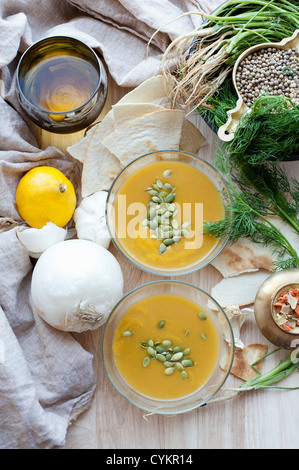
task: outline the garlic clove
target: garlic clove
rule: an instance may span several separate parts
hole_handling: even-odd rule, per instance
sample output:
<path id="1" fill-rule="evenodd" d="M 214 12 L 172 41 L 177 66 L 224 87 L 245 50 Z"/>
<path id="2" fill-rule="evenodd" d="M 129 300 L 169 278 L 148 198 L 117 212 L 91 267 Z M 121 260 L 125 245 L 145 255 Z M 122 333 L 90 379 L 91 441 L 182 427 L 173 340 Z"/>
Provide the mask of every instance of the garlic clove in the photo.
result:
<path id="1" fill-rule="evenodd" d="M 45 250 L 54 244 L 65 240 L 67 235 L 67 230 L 62 228 L 51 222 L 48 222 L 45 226 L 40 229 L 32 228 L 21 229 L 17 230 L 17 236 L 19 240 L 28 251 L 30 256 L 34 258 L 38 258 Z"/>
<path id="2" fill-rule="evenodd" d="M 76 209 L 74 215 L 74 220 L 78 238 L 94 242 L 108 249 L 110 244 L 111 238 L 107 227 L 105 211 L 106 209 L 107 191 L 99 191 L 82 199 L 81 203 Z"/>

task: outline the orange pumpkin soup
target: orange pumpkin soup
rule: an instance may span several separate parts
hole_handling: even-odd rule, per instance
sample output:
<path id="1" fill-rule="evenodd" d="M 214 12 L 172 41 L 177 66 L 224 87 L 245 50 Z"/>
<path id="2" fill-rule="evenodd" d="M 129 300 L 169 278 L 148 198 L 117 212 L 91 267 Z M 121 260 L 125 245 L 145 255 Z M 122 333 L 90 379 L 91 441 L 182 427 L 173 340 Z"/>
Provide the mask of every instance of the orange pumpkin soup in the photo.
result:
<path id="1" fill-rule="evenodd" d="M 116 329 L 113 341 L 113 353 L 116 365 L 121 375 L 128 384 L 137 391 L 146 396 L 161 399 L 174 399 L 191 394 L 201 387 L 206 383 L 216 367 L 219 351 L 218 337 L 216 329 L 212 321 L 199 305 L 192 301 L 181 296 L 170 294 L 161 294 L 141 300 L 130 307 L 123 316 Z"/>
<path id="2" fill-rule="evenodd" d="M 149 268 L 169 269 L 173 271 L 194 265 L 200 260 L 206 258 L 219 242 L 210 236 L 203 235 L 203 222 L 208 221 L 215 221 L 224 217 L 224 209 L 221 197 L 218 190 L 209 178 L 195 167 L 182 162 L 172 162 L 160 161 L 138 170 L 125 181 L 118 193 L 115 203 L 115 222 L 116 234 L 122 251 L 129 254 L 140 263 Z"/>

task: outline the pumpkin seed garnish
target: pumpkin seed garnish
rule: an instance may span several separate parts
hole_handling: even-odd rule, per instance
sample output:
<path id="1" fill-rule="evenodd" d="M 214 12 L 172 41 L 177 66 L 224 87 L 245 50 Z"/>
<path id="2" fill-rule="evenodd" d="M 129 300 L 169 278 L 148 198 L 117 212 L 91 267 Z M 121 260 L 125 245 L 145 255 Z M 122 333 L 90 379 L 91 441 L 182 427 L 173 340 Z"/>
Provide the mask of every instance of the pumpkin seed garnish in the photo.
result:
<path id="1" fill-rule="evenodd" d="M 165 322 L 166 321 L 162 320 L 157 324 L 159 325 L 157 325 L 159 329 L 163 328 L 165 326 Z"/>
<path id="2" fill-rule="evenodd" d="M 172 170 L 170 169 L 168 169 L 163 172 L 163 177 L 167 178 L 168 177 L 172 174 Z"/>
<path id="3" fill-rule="evenodd" d="M 150 359 L 148 356 L 144 358 L 143 361 L 143 367 L 148 367 L 150 364 Z"/>
<path id="4" fill-rule="evenodd" d="M 181 237 L 189 235 L 187 228 L 191 225 L 188 221 L 183 224 L 181 228 L 179 228 L 178 220 L 174 219 L 177 213 L 177 209 L 174 202 L 176 194 L 175 193 L 175 188 L 168 182 L 164 183 L 158 178 L 155 183 L 153 183 L 151 187 L 146 188 L 146 192 L 151 196 L 151 201 L 148 202 L 149 209 L 147 213 L 147 220 L 143 221 L 142 225 L 147 226 L 150 230 L 155 231 L 154 237 L 152 234 L 151 238 L 156 238 L 164 241 L 159 245 L 158 250 L 161 255 L 167 251 L 167 247 L 168 247 L 181 241 Z M 163 172 L 163 177 L 167 178 L 172 174 L 172 170 L 168 169 Z M 161 229 L 163 230 L 164 234 L 162 233 Z"/>
<path id="5" fill-rule="evenodd" d="M 188 377 L 188 375 L 186 371 L 182 371 L 181 374 L 181 378 L 182 376 L 183 380 L 186 380 Z"/>
<path id="6" fill-rule="evenodd" d="M 160 341 L 154 341 L 153 339 L 149 339 L 149 340 L 141 342 L 141 347 L 146 349 L 148 356 L 145 357 L 143 361 L 143 366 L 148 367 L 151 360 L 157 359 L 160 363 L 164 365 L 165 369 L 165 374 L 169 375 L 173 374 L 176 370 L 180 372 L 184 381 L 187 377 L 187 374 L 184 369 L 186 367 L 192 367 L 195 363 L 188 356 L 190 352 L 190 348 L 181 348 L 181 346 L 173 346 L 171 340 L 167 339 Z M 157 325 L 159 328 L 163 328 L 165 321 L 161 320 Z"/>
<path id="7" fill-rule="evenodd" d="M 169 367 L 165 369 L 165 373 L 166 375 L 170 375 L 170 374 L 174 373 L 175 369 L 174 367 Z"/>
<path id="8" fill-rule="evenodd" d="M 124 337 L 128 337 L 132 335 L 132 332 L 128 330 L 126 331 L 124 331 L 123 334 Z"/>
<path id="9" fill-rule="evenodd" d="M 189 359 L 185 359 L 181 361 L 181 362 L 184 367 L 192 367 L 194 364 L 195 363 L 191 360 Z"/>
<path id="10" fill-rule="evenodd" d="M 201 320 L 206 320 L 207 318 L 207 317 L 206 313 L 202 312 L 199 312 L 198 315 Z"/>

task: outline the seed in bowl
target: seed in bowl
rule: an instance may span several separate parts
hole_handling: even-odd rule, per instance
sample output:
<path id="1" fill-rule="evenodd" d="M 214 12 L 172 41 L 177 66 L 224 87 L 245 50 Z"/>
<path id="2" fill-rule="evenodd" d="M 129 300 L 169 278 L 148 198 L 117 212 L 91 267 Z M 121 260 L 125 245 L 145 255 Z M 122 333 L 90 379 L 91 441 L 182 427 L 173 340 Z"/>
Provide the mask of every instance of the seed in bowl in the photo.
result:
<path id="1" fill-rule="evenodd" d="M 236 76 L 236 85 L 246 105 L 250 107 L 259 96 L 266 94 L 277 96 L 284 96 L 290 98 L 295 104 L 299 104 L 299 52 L 294 48 L 284 50 L 274 47 L 267 47 L 256 51 L 244 58 L 237 69 Z"/>

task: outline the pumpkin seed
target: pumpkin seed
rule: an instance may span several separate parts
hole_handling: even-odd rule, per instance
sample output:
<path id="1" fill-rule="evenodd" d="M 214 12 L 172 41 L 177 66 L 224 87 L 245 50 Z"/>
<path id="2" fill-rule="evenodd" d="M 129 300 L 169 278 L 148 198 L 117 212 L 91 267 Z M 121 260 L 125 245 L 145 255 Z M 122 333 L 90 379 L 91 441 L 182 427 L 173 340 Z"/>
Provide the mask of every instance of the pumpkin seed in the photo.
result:
<path id="1" fill-rule="evenodd" d="M 190 227 L 191 223 L 188 221 L 184 222 L 182 225 L 182 229 L 188 229 Z"/>
<path id="2" fill-rule="evenodd" d="M 157 222 L 156 222 L 153 220 L 148 220 L 147 224 L 150 229 L 152 230 L 156 230 L 156 229 L 158 226 Z"/>
<path id="3" fill-rule="evenodd" d="M 206 320 L 207 318 L 207 317 L 206 313 L 202 312 L 199 312 L 198 315 L 201 320 Z"/>
<path id="4" fill-rule="evenodd" d="M 163 188 L 163 184 L 159 179 L 156 181 L 156 185 L 161 189 Z"/>
<path id="5" fill-rule="evenodd" d="M 162 208 L 164 207 L 157 209 L 156 212 L 157 215 L 162 215 L 166 212 L 166 208 Z"/>
<path id="6" fill-rule="evenodd" d="M 189 235 L 189 234 L 188 230 L 184 229 L 181 229 L 181 235 L 185 237 Z"/>
<path id="7" fill-rule="evenodd" d="M 170 340 L 163 340 L 162 343 L 162 347 L 163 345 L 166 349 L 167 348 L 171 347 L 172 343 Z"/>
<path id="8" fill-rule="evenodd" d="M 175 362 L 180 360 L 183 356 L 183 353 L 182 352 L 178 352 L 172 355 L 174 356 L 171 357 L 171 361 Z"/>
<path id="9" fill-rule="evenodd" d="M 173 244 L 174 244 L 174 242 L 172 238 L 167 238 L 163 240 L 164 245 L 169 246 Z"/>
<path id="10" fill-rule="evenodd" d="M 171 231 L 164 231 L 163 234 L 163 239 L 172 239 L 173 237 L 173 232 Z M 166 245 L 165 241 L 164 242 Z M 170 244 L 172 244 L 171 242 Z"/>
<path id="11" fill-rule="evenodd" d="M 165 199 L 165 202 L 168 203 L 169 203 L 173 202 L 175 198 L 175 194 L 173 193 L 171 193 L 167 195 Z"/>
<path id="12" fill-rule="evenodd" d="M 172 355 L 171 354 L 169 351 L 167 354 L 166 352 L 166 356 L 165 356 L 167 361 L 169 361 L 170 360 Z"/>
<path id="13" fill-rule="evenodd" d="M 150 189 L 148 192 L 150 196 L 158 196 L 159 192 L 158 191 L 154 189 Z"/>
<path id="14" fill-rule="evenodd" d="M 155 357 L 157 353 L 155 349 L 152 348 L 154 347 L 149 346 L 148 348 L 147 346 L 147 351 L 150 356 Z"/>
<path id="15" fill-rule="evenodd" d="M 159 245 L 159 248 L 158 249 L 160 254 L 163 254 L 166 250 L 167 247 L 166 246 L 163 242 Z"/>
<path id="16" fill-rule="evenodd" d="M 153 184 L 152 187 L 158 192 L 159 192 L 159 188 L 160 189 L 157 184 Z"/>
<path id="17" fill-rule="evenodd" d="M 169 367 L 173 367 L 173 363 L 167 360 L 163 363 L 164 366 L 168 368 Z"/>
<path id="18" fill-rule="evenodd" d="M 176 353 L 180 351 L 182 349 L 178 346 L 176 346 L 175 348 L 174 346 L 173 352 Z"/>
<path id="19" fill-rule="evenodd" d="M 190 348 L 186 348 L 183 352 L 184 357 L 185 356 L 189 355 L 190 351 Z"/>
<path id="20" fill-rule="evenodd" d="M 164 355 L 162 354 L 157 354 L 156 357 L 156 359 L 160 360 L 159 361 L 164 363 L 165 361 L 166 363 L 166 359 Z"/>
<path id="21" fill-rule="evenodd" d="M 185 367 L 190 367 L 194 365 L 194 362 L 191 360 L 189 359 L 185 359 L 181 361 L 182 365 Z"/>
<path id="22" fill-rule="evenodd" d="M 148 210 L 147 214 L 147 218 L 149 219 L 153 219 L 156 215 L 156 210 L 152 207 Z"/>
<path id="23" fill-rule="evenodd" d="M 157 324 L 159 325 L 157 325 L 159 329 L 163 328 L 165 326 L 165 322 L 166 321 L 162 320 Z"/>
<path id="24" fill-rule="evenodd" d="M 174 235 L 173 238 L 174 243 L 178 243 L 181 239 L 181 237 L 179 236 Z"/>
<path id="25" fill-rule="evenodd" d="M 128 330 L 126 331 L 124 331 L 123 334 L 124 337 L 128 337 L 132 335 L 132 332 Z"/>
<path id="26" fill-rule="evenodd" d="M 171 375 L 175 370 L 175 368 L 173 367 L 168 367 L 167 369 L 166 367 L 165 374 L 167 375 Z"/>
<path id="27" fill-rule="evenodd" d="M 171 224 L 174 229 L 178 229 L 178 221 L 175 219 L 174 218 L 171 222 Z"/>
<path id="28" fill-rule="evenodd" d="M 148 346 L 153 347 L 154 347 L 154 341 L 150 339 L 149 341 L 148 339 Z"/>
<path id="29" fill-rule="evenodd" d="M 168 169 L 163 172 L 163 176 L 166 178 L 170 176 L 172 174 L 172 170 L 170 169 Z"/>
<path id="30" fill-rule="evenodd" d="M 152 201 L 157 203 L 162 202 L 160 197 L 155 195 L 155 196 L 152 197 Z"/>
<path id="31" fill-rule="evenodd" d="M 144 367 L 148 367 L 150 364 L 150 359 L 148 356 L 144 358 L 143 361 L 143 365 Z"/>
<path id="32" fill-rule="evenodd" d="M 186 371 L 182 371 L 181 374 L 181 378 L 182 376 L 183 380 L 185 380 L 189 377 L 188 376 Z"/>
<path id="33" fill-rule="evenodd" d="M 166 351 L 165 350 L 165 349 L 159 345 L 155 347 L 157 348 L 156 349 L 157 353 L 161 353 L 160 354 Z"/>
<path id="34" fill-rule="evenodd" d="M 174 212 L 176 209 L 176 207 L 174 203 L 167 203 L 167 210 L 171 212 Z"/>
<path id="35" fill-rule="evenodd" d="M 206 340 L 207 338 L 207 337 L 203 332 L 201 335 L 202 339 Z"/>
<path id="36" fill-rule="evenodd" d="M 175 364 L 177 369 L 180 371 L 184 370 L 183 369 L 183 365 L 179 362 L 175 362 L 177 363 Z"/>
<path id="37" fill-rule="evenodd" d="M 164 187 L 170 190 L 170 192 L 173 188 L 171 184 L 170 183 L 166 183 L 165 182 Z"/>
<path id="38" fill-rule="evenodd" d="M 166 191 L 162 191 L 159 193 L 160 197 L 164 197 L 163 198 L 167 196 L 168 194 L 168 192 Z"/>

